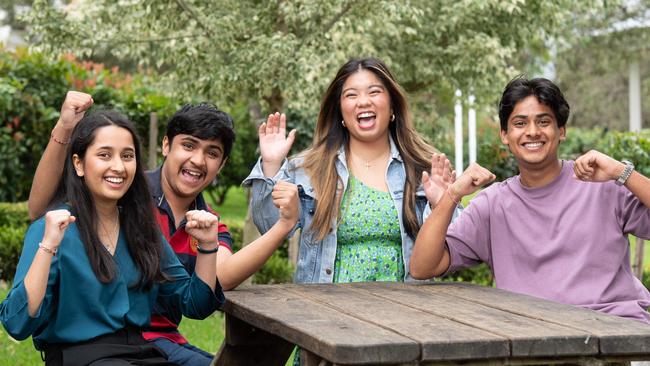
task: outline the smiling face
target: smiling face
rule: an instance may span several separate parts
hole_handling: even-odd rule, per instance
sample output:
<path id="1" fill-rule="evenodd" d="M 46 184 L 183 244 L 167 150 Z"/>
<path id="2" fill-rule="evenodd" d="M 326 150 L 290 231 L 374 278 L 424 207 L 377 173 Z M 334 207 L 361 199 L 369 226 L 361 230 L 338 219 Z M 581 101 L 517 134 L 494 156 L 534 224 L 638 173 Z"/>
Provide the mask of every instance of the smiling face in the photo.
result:
<path id="1" fill-rule="evenodd" d="M 76 173 L 79 177 L 83 177 L 86 184 L 96 204 L 115 204 L 127 192 L 133 181 L 136 169 L 136 152 L 133 137 L 127 129 L 113 125 L 109 125 L 96 130 L 94 140 L 88 147 L 82 160 L 77 154 L 73 154 L 73 161 Z"/>
<path id="2" fill-rule="evenodd" d="M 341 110 L 346 127 L 350 134 L 350 138 L 365 142 L 372 142 L 382 138 L 387 139 L 388 133 L 388 128 L 392 112 L 390 95 L 382 81 L 373 73 L 365 69 L 361 70 L 350 75 L 343 84 L 340 102 Z"/>
<path id="3" fill-rule="evenodd" d="M 204 140 L 185 134 L 177 134 L 172 140 L 171 144 L 166 136 L 163 140 L 163 155 L 165 159 L 162 169 L 161 180 L 167 195 L 171 193 L 179 197 L 195 199 L 215 178 L 225 163 L 223 144 L 218 139 Z"/>
<path id="4" fill-rule="evenodd" d="M 500 132 L 502 142 L 509 146 L 521 169 L 542 169 L 557 163 L 559 142 L 565 140 L 565 127 L 558 127 L 556 118 L 550 107 L 539 102 L 537 98 L 531 95 L 516 104 L 507 121 L 507 130 Z"/>

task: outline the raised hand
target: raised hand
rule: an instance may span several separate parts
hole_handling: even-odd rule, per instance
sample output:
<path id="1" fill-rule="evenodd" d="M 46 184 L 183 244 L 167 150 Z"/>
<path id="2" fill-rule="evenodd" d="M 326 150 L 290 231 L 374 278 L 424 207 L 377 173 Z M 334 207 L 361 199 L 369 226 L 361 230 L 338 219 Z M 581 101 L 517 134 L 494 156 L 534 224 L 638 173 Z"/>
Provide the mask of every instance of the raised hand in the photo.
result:
<path id="1" fill-rule="evenodd" d="M 263 165 L 263 169 L 266 176 L 271 176 L 276 174 L 279 169 L 283 161 L 287 156 L 296 136 L 296 129 L 292 130 L 287 136 L 286 131 L 286 115 L 277 112 L 269 115 L 266 122 L 261 125 L 258 130 L 260 149 Z"/>
<path id="2" fill-rule="evenodd" d="M 212 249 L 218 245 L 218 225 L 219 221 L 218 217 L 209 212 L 202 210 L 191 210 L 186 213 L 186 224 L 185 229 L 187 233 L 196 239 L 203 249 Z"/>
<path id="3" fill-rule="evenodd" d="M 592 150 L 576 159 L 574 165 L 574 173 L 577 178 L 584 181 L 601 182 L 612 180 L 616 180 L 625 169 L 625 164 L 609 156 L 595 150 Z"/>
<path id="4" fill-rule="evenodd" d="M 422 182 L 425 193 L 430 205 L 434 207 L 443 196 L 449 185 L 454 183 L 455 179 L 455 171 L 451 171 L 451 164 L 444 154 L 433 153 L 431 164 L 431 172 L 430 174 L 425 171 L 422 174 Z"/>
<path id="5" fill-rule="evenodd" d="M 450 195 L 455 202 L 459 202 L 464 196 L 469 195 L 477 191 L 482 186 L 495 180 L 496 176 L 488 170 L 476 163 L 472 163 L 454 183 L 449 186 L 448 191 Z"/>
<path id="6" fill-rule="evenodd" d="M 72 91 L 68 91 L 65 99 L 61 108 L 60 121 L 65 129 L 72 129 L 83 117 L 86 111 L 92 106 L 94 102 L 91 95 L 82 92 Z"/>
<path id="7" fill-rule="evenodd" d="M 278 207 L 280 215 L 280 220 L 286 221 L 291 227 L 295 226 L 298 219 L 299 211 L 298 187 L 294 184 L 283 181 L 278 181 L 274 186 L 272 194 L 273 202 L 276 207 Z"/>
<path id="8" fill-rule="evenodd" d="M 75 217 L 66 209 L 48 211 L 45 216 L 45 229 L 42 244 L 51 250 L 55 252 L 58 248 L 66 230 L 69 224 L 75 221 Z"/>

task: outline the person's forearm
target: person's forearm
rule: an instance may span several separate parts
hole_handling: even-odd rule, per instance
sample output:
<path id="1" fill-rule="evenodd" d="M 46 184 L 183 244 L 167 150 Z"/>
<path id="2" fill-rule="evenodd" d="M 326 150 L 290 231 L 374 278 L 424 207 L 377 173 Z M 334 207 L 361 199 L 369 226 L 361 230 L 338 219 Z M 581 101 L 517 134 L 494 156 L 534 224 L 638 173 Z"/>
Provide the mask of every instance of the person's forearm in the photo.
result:
<path id="1" fill-rule="evenodd" d="M 67 143 L 70 137 L 71 131 L 62 127 L 59 121 L 52 131 L 54 137 L 50 139 L 42 156 L 37 167 L 32 184 L 28 201 L 28 212 L 31 220 L 35 219 L 44 213 L 48 204 L 56 192 L 57 187 L 62 175 L 67 147 Z"/>
<path id="2" fill-rule="evenodd" d="M 264 174 L 265 177 L 270 178 L 274 177 L 279 171 L 282 166 L 283 160 L 281 160 L 278 162 L 269 162 L 262 160 L 262 170 Z"/>
<path id="3" fill-rule="evenodd" d="M 216 264 L 216 252 L 208 254 L 199 253 L 197 254 L 195 270 L 196 275 L 204 282 L 214 291 L 216 287 L 217 276 L 215 262 Z"/>
<path id="4" fill-rule="evenodd" d="M 456 205 L 447 192 L 433 210 L 420 229 L 415 243 L 410 262 L 410 272 L 413 277 L 417 279 L 426 279 L 440 275 L 446 271 L 450 263 L 448 251 L 445 246 L 446 233 L 455 209 Z"/>
<path id="5" fill-rule="evenodd" d="M 278 220 L 271 228 L 268 232 L 219 263 L 217 267 L 217 273 L 220 284 L 224 290 L 229 290 L 236 287 L 260 269 L 278 247 L 282 244 L 294 225 L 289 224 L 283 220 Z"/>
<path id="6" fill-rule="evenodd" d="M 28 271 L 24 279 L 24 285 L 28 300 L 28 312 L 31 317 L 35 315 L 42 303 L 45 295 L 53 255 L 40 248 L 39 248 L 36 253 Z"/>
<path id="7" fill-rule="evenodd" d="M 646 177 L 637 171 L 634 171 L 630 176 L 626 182 L 625 185 L 646 207 L 650 208 L 650 178 Z"/>

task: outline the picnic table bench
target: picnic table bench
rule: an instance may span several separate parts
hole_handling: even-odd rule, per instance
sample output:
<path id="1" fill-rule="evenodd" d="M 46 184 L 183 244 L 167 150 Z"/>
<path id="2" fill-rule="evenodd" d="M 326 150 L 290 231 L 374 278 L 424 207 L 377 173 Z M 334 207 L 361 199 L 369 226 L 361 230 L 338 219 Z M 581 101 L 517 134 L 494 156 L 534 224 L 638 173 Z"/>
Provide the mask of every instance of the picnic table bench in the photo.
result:
<path id="1" fill-rule="evenodd" d="M 639 322 L 497 289 L 469 284 L 441 282 L 417 284 L 377 282 L 371 283 L 298 285 L 294 284 L 247 286 L 226 293 L 226 336 L 213 365 L 284 365 L 296 344 L 302 348 L 303 365 L 380 365 L 561 364 L 607 365 L 650 359 L 650 326 Z"/>

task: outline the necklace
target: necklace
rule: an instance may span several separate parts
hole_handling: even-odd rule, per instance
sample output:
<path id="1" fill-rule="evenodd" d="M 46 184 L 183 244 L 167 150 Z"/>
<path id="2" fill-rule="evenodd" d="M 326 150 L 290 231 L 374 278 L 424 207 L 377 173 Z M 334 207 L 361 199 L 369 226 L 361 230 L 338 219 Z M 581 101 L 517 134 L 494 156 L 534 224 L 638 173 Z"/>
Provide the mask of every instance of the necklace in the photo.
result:
<path id="1" fill-rule="evenodd" d="M 108 242 L 108 245 L 103 241 L 101 242 L 104 247 L 109 253 L 113 253 L 114 247 L 114 242 L 116 246 L 117 237 L 119 234 L 119 228 L 118 230 L 119 222 L 119 209 L 116 207 L 115 223 L 112 230 L 109 232 L 106 228 L 102 222 L 100 222 L 101 227 Z"/>
<path id="2" fill-rule="evenodd" d="M 370 160 L 367 160 L 363 159 L 354 153 L 350 150 L 350 154 L 353 159 L 353 161 L 356 160 L 360 160 L 363 162 L 363 166 L 368 170 L 373 166 L 373 163 L 381 158 L 385 158 L 387 154 L 390 150 L 389 150 Z"/>

